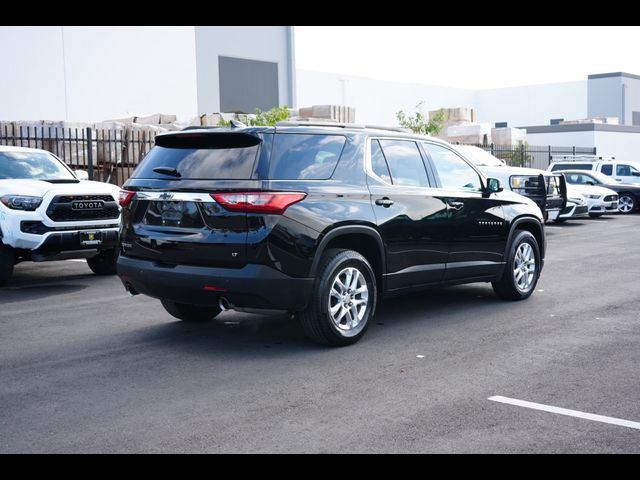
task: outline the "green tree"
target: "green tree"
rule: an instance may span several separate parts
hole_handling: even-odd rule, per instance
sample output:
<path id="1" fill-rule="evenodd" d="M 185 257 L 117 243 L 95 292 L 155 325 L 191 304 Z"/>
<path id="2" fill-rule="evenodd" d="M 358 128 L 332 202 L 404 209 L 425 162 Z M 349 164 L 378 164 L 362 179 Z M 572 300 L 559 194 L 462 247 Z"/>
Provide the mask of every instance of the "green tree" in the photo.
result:
<path id="1" fill-rule="evenodd" d="M 415 108 L 416 110 L 413 115 L 407 115 L 402 109 L 396 113 L 396 117 L 401 127 L 406 128 L 417 134 L 428 135 L 436 135 L 440 133 L 444 126 L 445 113 L 443 108 L 439 110 L 430 118 L 423 111 L 425 101 L 421 101 Z"/>
<path id="2" fill-rule="evenodd" d="M 256 115 L 255 119 L 250 122 L 252 126 L 274 126 L 279 122 L 288 120 L 290 117 L 290 112 L 287 105 L 279 107 L 275 107 L 267 111 L 263 111 L 259 109 L 256 109 L 255 114 Z"/>
<path id="3" fill-rule="evenodd" d="M 267 111 L 263 111 L 260 109 L 255 110 L 255 119 L 248 119 L 247 124 L 249 126 L 275 126 L 278 122 L 288 120 L 290 117 L 290 112 L 288 106 L 275 107 Z M 230 127 L 230 121 L 225 121 L 222 117 L 219 121 L 218 125 L 224 127 Z"/>
<path id="4" fill-rule="evenodd" d="M 522 167 L 526 167 L 531 164 L 532 160 L 532 155 L 527 154 L 528 142 L 525 141 L 523 144 L 516 147 L 511 154 L 510 158 L 507 162 L 509 166 Z"/>

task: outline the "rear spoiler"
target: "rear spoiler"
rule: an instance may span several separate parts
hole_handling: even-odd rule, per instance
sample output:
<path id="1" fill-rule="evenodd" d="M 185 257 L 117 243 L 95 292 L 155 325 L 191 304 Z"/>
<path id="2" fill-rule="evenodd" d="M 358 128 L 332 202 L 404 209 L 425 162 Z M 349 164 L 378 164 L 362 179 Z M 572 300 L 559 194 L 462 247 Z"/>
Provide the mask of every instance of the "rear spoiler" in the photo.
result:
<path id="1" fill-rule="evenodd" d="M 259 145 L 262 141 L 258 136 L 249 133 L 237 132 L 229 132 L 229 130 L 220 131 L 217 129 L 197 130 L 190 130 L 160 135 L 156 136 L 155 142 L 156 146 L 171 148 L 215 149 L 248 148 Z"/>

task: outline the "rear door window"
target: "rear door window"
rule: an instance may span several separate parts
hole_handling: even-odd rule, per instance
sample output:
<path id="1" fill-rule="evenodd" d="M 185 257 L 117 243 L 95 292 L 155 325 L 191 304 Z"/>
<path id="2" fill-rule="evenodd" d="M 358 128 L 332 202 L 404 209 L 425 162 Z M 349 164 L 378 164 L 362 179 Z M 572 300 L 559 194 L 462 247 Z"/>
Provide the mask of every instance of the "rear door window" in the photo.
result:
<path id="1" fill-rule="evenodd" d="M 346 141 L 345 137 L 341 135 L 309 134 L 282 134 L 275 134 L 269 169 L 269 179 L 276 180 L 321 180 L 328 179 L 332 176 L 340 157 Z"/>
<path id="2" fill-rule="evenodd" d="M 385 158 L 379 143 L 378 140 L 372 140 L 371 145 L 371 164 L 373 172 L 379 177 L 388 183 L 392 183 L 388 165 Z"/>
<path id="3" fill-rule="evenodd" d="M 429 182 L 425 167 L 419 150 L 415 142 L 411 141 L 397 140 L 379 140 L 379 142 L 387 162 L 394 185 L 424 187 L 430 187 Z"/>
<path id="4" fill-rule="evenodd" d="M 551 171 L 570 170 L 593 170 L 593 163 L 570 163 L 568 164 L 554 164 L 551 169 Z"/>

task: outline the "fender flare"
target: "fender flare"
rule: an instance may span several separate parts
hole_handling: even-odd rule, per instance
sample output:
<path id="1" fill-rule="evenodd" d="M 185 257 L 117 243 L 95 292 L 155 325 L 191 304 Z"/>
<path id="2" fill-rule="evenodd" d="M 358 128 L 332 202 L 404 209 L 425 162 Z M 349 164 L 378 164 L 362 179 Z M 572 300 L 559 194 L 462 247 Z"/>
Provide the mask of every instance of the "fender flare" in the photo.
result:
<path id="1" fill-rule="evenodd" d="M 330 241 L 339 237 L 352 234 L 364 234 L 374 239 L 377 243 L 380 255 L 383 275 L 386 273 L 386 259 L 384 245 L 382 238 L 377 230 L 373 227 L 361 225 L 355 226 L 342 226 L 334 228 L 325 234 L 322 238 L 316 249 L 310 272 L 310 277 L 315 277 L 316 275 L 320 259 Z"/>
<path id="2" fill-rule="evenodd" d="M 511 227 L 507 240 L 505 248 L 504 258 L 506 263 L 508 257 L 509 251 L 514 234 L 517 229 L 518 225 L 525 223 L 535 223 L 539 231 L 541 236 L 544 240 L 544 228 L 541 222 L 537 217 L 527 215 L 519 217 L 513 221 Z M 546 254 L 546 246 L 544 241 L 542 245 L 539 245 L 540 252 L 543 259 Z"/>

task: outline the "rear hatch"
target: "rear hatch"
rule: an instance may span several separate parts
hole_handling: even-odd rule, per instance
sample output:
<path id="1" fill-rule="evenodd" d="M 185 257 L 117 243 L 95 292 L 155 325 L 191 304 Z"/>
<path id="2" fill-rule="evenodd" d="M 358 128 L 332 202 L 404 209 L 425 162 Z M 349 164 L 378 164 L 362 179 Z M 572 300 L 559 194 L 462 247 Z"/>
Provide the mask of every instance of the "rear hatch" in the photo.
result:
<path id="1" fill-rule="evenodd" d="M 259 159 L 264 137 L 258 134 L 203 131 L 194 131 L 158 136 L 154 147 L 124 186 L 125 191 L 120 201 L 126 205 L 130 201 L 129 208 L 123 209 L 122 249 L 127 256 L 151 260 L 171 266 L 176 264 L 240 268 L 246 264 L 246 250 L 248 225 L 246 209 L 237 208 L 246 198 L 242 192 L 255 191 L 260 187 L 254 173 Z"/>

